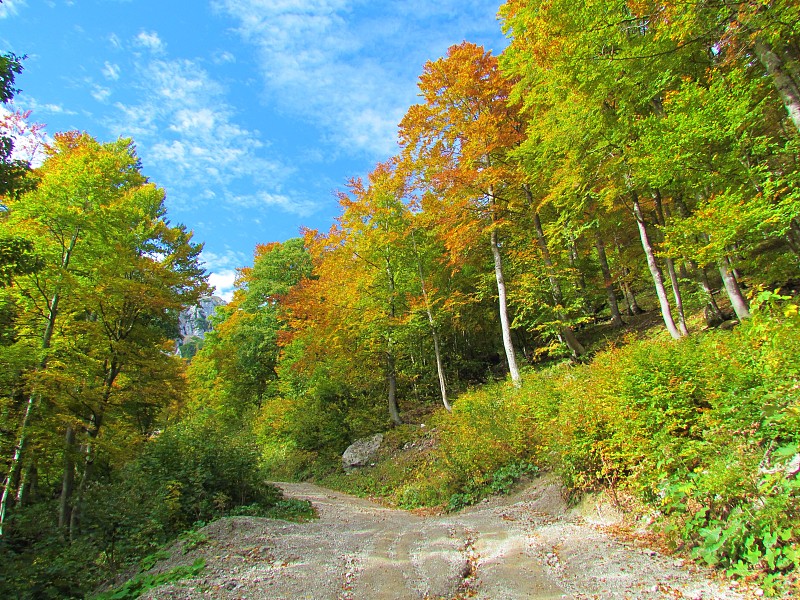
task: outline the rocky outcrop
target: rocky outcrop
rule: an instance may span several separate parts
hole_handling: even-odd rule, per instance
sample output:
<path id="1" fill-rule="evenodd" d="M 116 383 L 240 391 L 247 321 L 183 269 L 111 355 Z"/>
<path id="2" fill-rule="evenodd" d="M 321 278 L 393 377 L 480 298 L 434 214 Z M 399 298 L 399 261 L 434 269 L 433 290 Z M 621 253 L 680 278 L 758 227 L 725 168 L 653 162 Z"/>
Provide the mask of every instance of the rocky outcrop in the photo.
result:
<path id="1" fill-rule="evenodd" d="M 368 466 L 375 457 L 383 441 L 383 434 L 378 433 L 368 438 L 364 438 L 356 441 L 347 448 L 342 456 L 342 463 L 344 470 L 348 472 L 357 468 Z"/>
<path id="2" fill-rule="evenodd" d="M 218 306 L 224 306 L 226 303 L 222 298 L 215 296 L 200 298 L 198 305 L 189 308 L 181 312 L 179 318 L 179 343 L 184 343 L 191 338 L 204 338 L 205 334 L 212 329 L 209 319 Z"/>
<path id="3" fill-rule="evenodd" d="M 222 298 L 215 296 L 200 298 L 197 305 L 182 311 L 179 315 L 179 327 L 175 347 L 175 352 L 185 359 L 190 360 L 202 346 L 205 334 L 213 329 L 210 319 L 218 306 L 227 304 Z"/>

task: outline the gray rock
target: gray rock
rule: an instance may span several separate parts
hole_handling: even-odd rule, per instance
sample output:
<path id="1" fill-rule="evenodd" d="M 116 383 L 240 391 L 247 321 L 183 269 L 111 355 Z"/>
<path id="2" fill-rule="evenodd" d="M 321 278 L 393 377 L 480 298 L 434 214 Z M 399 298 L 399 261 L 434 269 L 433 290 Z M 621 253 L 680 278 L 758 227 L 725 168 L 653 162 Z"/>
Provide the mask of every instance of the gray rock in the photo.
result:
<path id="1" fill-rule="evenodd" d="M 344 470 L 348 472 L 354 469 L 367 466 L 376 455 L 380 447 L 383 440 L 383 434 L 379 433 L 367 438 L 363 438 L 356 441 L 347 448 L 342 456 L 342 463 Z"/>
<path id="2" fill-rule="evenodd" d="M 209 319 L 213 314 L 217 307 L 227 304 L 223 299 L 216 296 L 200 298 L 198 305 L 185 309 L 179 316 L 179 330 L 180 340 L 184 342 L 190 338 L 194 337 L 202 339 L 206 333 L 212 329 Z"/>

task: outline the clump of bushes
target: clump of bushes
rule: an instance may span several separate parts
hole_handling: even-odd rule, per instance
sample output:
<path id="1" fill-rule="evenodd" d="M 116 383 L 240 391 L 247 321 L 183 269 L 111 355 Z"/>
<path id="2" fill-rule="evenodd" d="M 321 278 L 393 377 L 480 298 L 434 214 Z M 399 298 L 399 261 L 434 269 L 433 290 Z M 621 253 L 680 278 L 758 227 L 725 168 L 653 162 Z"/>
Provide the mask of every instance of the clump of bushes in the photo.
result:
<path id="1" fill-rule="evenodd" d="M 311 510 L 308 504 L 284 501 L 278 489 L 266 483 L 260 460 L 260 450 L 255 437 L 247 429 L 212 414 L 197 414 L 172 426 L 147 444 L 142 454 L 120 469 L 110 470 L 91 485 L 87 492 L 81 534 L 71 539 L 57 527 L 58 500 L 43 502 L 15 511 L 0 549 L 0 596 L 27 599 L 81 598 L 104 580 L 126 570 L 142 558 L 191 527 L 229 514 L 297 518 L 309 518 Z"/>
<path id="2" fill-rule="evenodd" d="M 606 485 L 619 486 L 636 495 L 660 515 L 662 526 L 676 545 L 690 548 L 694 557 L 735 574 L 762 573 L 767 589 L 800 566 L 800 527 L 800 480 L 794 465 L 800 458 L 800 323 L 791 304 L 778 309 L 770 294 L 765 294 L 762 309 L 732 333 L 716 332 L 678 342 L 639 342 L 604 354 L 591 366 L 578 369 L 563 378 L 556 419 L 550 422 L 553 433 L 548 444 L 552 465 L 561 472 L 571 494 Z"/>

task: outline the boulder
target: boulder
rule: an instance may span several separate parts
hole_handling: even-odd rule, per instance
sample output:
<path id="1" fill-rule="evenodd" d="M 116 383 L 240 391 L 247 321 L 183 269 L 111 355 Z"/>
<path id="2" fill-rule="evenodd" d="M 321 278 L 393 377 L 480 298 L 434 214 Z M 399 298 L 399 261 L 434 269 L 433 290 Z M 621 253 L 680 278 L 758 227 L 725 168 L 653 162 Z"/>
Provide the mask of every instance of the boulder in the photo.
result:
<path id="1" fill-rule="evenodd" d="M 367 438 L 358 439 L 346 449 L 342 456 L 342 463 L 344 470 L 348 472 L 357 468 L 368 466 L 370 462 L 376 455 L 383 441 L 383 434 L 379 433 Z"/>

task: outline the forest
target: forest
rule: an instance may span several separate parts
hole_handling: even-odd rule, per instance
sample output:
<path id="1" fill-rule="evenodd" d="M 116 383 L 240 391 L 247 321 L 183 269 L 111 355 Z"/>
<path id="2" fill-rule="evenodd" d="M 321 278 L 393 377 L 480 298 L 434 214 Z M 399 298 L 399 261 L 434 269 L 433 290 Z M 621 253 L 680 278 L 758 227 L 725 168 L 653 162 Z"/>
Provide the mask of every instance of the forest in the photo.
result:
<path id="1" fill-rule="evenodd" d="M 239 269 L 233 301 L 216 311 L 212 330 L 191 360 L 174 353 L 178 314 L 210 292 L 190 231 L 167 220 L 163 191 L 143 174 L 132 139 L 99 142 L 87 133 L 56 133 L 39 168 L 13 158 L 12 123 L 5 122 L 0 150 L 0 454 L 4 480 L 0 510 L 0 591 L 9 598 L 99 597 L 98 586 L 145 563 L 162 545 L 214 518 L 238 514 L 303 518 L 309 507 L 281 499 L 271 480 L 310 479 L 407 508 L 454 510 L 506 489 L 515 478 L 544 469 L 559 474 L 570 500 L 600 489 L 611 490 L 626 509 L 646 515 L 669 547 L 731 576 L 757 581 L 768 595 L 797 592 L 800 579 L 800 164 L 800 5 L 790 0 L 585 3 L 506 0 L 498 12 L 509 46 L 498 56 L 466 40 L 421 67 L 418 99 L 398 125 L 397 153 L 337 193 L 341 212 L 328 231 L 304 230 L 300 236 L 256 246 L 252 265 Z M 384 431 L 390 448 L 425 446 L 353 475 L 341 473 L 340 455 L 352 441 Z M 13 99 L 24 60 L 9 53 L 0 57 L 1 101 Z"/>

